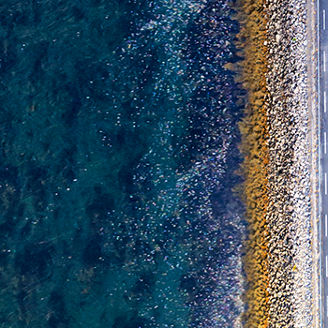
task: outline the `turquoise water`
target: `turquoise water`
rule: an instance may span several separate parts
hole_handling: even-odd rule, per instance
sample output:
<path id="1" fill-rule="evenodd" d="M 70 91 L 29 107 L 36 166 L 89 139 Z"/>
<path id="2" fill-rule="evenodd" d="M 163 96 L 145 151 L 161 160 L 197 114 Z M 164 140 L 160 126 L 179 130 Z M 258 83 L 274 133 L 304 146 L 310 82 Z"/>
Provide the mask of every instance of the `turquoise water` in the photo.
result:
<path id="1" fill-rule="evenodd" d="M 244 93 L 233 80 L 233 74 L 222 67 L 225 63 L 238 60 L 233 43 L 239 25 L 231 19 L 232 3 L 228 1 L 190 0 L 122 1 L 106 0 L 61 1 L 39 0 L 23 2 L 10 0 L 0 4 L 0 142 L 0 236 L 0 327 L 93 327 L 131 328 L 164 327 L 231 327 L 240 310 L 234 299 L 240 291 L 237 262 L 244 233 L 243 206 L 231 189 L 241 180 L 235 173 L 241 160 L 237 147 L 239 136 L 237 124 L 241 117 L 243 104 L 239 97 Z"/>

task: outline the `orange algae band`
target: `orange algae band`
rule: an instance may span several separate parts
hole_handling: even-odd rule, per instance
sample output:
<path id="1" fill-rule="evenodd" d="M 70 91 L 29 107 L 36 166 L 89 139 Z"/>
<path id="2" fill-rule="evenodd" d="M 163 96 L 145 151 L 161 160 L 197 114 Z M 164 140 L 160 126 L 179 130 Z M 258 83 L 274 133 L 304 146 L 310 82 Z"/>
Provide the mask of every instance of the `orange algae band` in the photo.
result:
<path id="1" fill-rule="evenodd" d="M 268 70 L 266 41 L 267 37 L 266 26 L 267 22 L 264 9 L 265 1 L 240 0 L 236 2 L 237 18 L 240 23 L 241 27 L 238 37 L 238 45 L 242 52 L 243 60 L 236 64 L 236 70 L 239 74 L 238 78 L 248 93 L 244 119 L 240 124 L 242 139 L 240 148 L 245 158 L 242 169 L 245 180 L 243 188 L 246 206 L 246 215 L 248 223 L 248 236 L 245 246 L 244 267 L 246 278 L 246 288 L 244 298 L 246 305 L 246 310 L 243 316 L 244 327 L 268 327 L 269 317 L 269 298 L 268 289 L 269 285 L 268 262 L 268 238 L 269 234 L 266 219 L 269 201 L 268 194 L 268 176 L 267 167 L 269 160 L 267 114 L 267 107 L 266 102 L 269 96 L 267 89 L 266 76 Z"/>

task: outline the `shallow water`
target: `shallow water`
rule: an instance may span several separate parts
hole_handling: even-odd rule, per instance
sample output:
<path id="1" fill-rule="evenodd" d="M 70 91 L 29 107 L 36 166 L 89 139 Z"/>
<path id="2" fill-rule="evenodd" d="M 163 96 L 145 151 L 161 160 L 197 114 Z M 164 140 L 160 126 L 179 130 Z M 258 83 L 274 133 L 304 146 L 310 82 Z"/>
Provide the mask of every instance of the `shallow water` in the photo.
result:
<path id="1" fill-rule="evenodd" d="M 231 19 L 232 10 L 230 1 L 187 0 L 127 1 L 100 0 L 68 1 L 33 1 L 26 3 L 11 0 L 0 6 L 0 77 L 0 141 L 0 219 L 1 242 L 0 263 L 0 327 L 105 327 L 122 328 L 155 327 L 230 327 L 240 311 L 236 298 L 240 292 L 240 249 L 244 234 L 243 205 L 231 189 L 241 180 L 235 173 L 241 160 L 237 147 L 239 136 L 237 124 L 241 117 L 243 105 L 239 98 L 244 92 L 234 82 L 232 73 L 223 68 L 224 63 L 238 60 L 233 43 L 239 25 Z"/>

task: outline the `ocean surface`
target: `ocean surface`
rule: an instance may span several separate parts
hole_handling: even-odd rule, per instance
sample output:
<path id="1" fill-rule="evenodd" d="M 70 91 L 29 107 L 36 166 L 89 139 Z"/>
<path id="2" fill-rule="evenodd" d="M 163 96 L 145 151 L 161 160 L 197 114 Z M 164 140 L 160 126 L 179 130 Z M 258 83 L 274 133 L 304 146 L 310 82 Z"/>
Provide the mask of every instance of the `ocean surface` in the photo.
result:
<path id="1" fill-rule="evenodd" d="M 231 328 L 242 308 L 238 300 L 241 290 L 241 247 L 245 232 L 242 202 L 233 190 L 242 180 L 236 173 L 242 160 L 237 146 L 240 140 L 238 122 L 242 117 L 244 92 L 234 81 L 234 74 L 223 67 L 226 63 L 238 61 L 234 42 L 239 24 L 232 19 L 232 2 L 227 0 L 33 0 L 26 1 L 9 0 L 0 2 L 0 316 L 0 328 L 78 328 L 163 328 L 210 327 Z"/>

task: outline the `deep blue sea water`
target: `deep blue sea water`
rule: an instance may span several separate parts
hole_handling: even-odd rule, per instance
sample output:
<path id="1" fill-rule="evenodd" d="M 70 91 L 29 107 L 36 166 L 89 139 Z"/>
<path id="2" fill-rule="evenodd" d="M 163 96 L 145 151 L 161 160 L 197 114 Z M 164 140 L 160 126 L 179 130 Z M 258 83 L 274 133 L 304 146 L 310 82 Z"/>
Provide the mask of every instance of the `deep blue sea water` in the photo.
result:
<path id="1" fill-rule="evenodd" d="M 240 287 L 238 259 L 244 234 L 243 206 L 232 190 L 240 180 L 235 172 L 241 161 L 237 146 L 239 139 L 237 122 L 241 119 L 243 105 L 240 98 L 244 93 L 235 82 L 233 73 L 224 68 L 224 64 L 238 59 L 234 45 L 238 24 L 232 18 L 232 2 L 227 0 L 29 0 L 25 1 L 7 0 L 0 2 L 0 320 L 0 328 L 65 328 L 139 328 L 231 327 L 240 310 L 236 302 Z"/>

